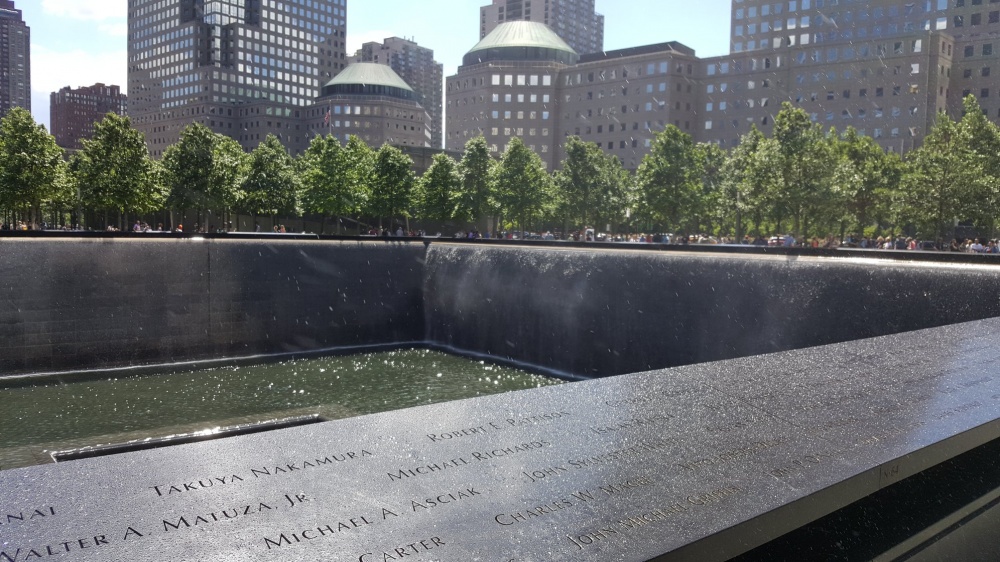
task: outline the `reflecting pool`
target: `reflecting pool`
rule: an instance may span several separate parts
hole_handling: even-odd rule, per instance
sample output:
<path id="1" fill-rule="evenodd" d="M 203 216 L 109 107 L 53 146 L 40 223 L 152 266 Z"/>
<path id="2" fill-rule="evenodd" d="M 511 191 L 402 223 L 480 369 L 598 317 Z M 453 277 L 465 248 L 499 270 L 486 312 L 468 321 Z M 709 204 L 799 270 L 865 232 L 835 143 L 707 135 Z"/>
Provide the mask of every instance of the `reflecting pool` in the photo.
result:
<path id="1" fill-rule="evenodd" d="M 559 384 L 563 381 L 483 361 L 474 361 L 429 350 L 415 349 L 196 371 L 169 372 L 162 374 L 28 387 L 5 387 L 0 383 L 0 470 L 51 462 L 50 452 L 90 446 L 119 443 L 314 414 L 330 420 L 466 398 Z"/>

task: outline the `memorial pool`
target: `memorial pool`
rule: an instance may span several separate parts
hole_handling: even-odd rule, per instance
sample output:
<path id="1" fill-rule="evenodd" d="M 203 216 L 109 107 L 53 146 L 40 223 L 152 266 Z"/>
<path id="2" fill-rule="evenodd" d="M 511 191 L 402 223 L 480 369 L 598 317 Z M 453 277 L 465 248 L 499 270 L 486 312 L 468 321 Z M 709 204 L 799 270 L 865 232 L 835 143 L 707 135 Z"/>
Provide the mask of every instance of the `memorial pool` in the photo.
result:
<path id="1" fill-rule="evenodd" d="M 557 384 L 561 381 L 488 362 L 470 360 L 425 349 L 411 349 L 208 370 L 167 372 L 149 376 L 125 376 L 65 384 L 59 383 L 21 387 L 0 387 L 0 428 L 0 470 L 51 462 L 50 452 L 99 445 L 119 443 L 314 414 L 329 420 Z"/>

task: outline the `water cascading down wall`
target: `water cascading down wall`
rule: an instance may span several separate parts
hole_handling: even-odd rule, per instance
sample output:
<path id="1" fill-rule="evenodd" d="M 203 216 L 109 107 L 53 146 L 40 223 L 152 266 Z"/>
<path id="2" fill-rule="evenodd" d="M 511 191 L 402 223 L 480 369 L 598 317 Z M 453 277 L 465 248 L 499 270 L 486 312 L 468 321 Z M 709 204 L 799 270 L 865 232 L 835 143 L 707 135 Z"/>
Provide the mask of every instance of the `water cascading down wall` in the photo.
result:
<path id="1" fill-rule="evenodd" d="M 489 355 L 585 377 L 598 377 L 801 348 L 1000 316 L 1000 266 L 886 260 L 886 255 L 827 257 L 763 251 L 706 252 L 632 251 L 596 245 L 584 247 L 540 247 L 412 241 L 87 238 L 0 238 L 0 376 L 96 369 L 378 345 L 427 344 Z"/>

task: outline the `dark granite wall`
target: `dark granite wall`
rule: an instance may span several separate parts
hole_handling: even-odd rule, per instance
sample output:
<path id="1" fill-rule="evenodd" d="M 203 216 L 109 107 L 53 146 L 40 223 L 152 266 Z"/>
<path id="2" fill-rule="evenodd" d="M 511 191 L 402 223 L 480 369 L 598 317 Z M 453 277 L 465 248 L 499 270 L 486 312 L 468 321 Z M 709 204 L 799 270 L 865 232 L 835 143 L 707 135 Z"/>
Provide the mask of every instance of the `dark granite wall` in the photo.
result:
<path id="1" fill-rule="evenodd" d="M 62 239 L 0 238 L 0 375 L 22 373 L 75 370 L 272 353 L 314 350 L 333 347 L 423 340 L 422 288 L 424 245 L 377 242 L 163 239 Z"/>
<path id="2" fill-rule="evenodd" d="M 605 376 L 806 347 L 1000 316 L 1000 266 L 894 261 L 799 255 L 627 251 L 590 246 L 585 249 L 438 243 L 342 240 L 131 238 L 0 238 L 0 375 L 77 370 L 317 350 L 340 347 L 428 341 L 460 350 L 494 355 L 582 376 Z"/>
<path id="3" fill-rule="evenodd" d="M 428 340 L 455 348 L 504 357 L 584 376 L 605 376 L 821 345 L 991 317 L 1000 316 L 1000 267 L 939 263 L 876 262 L 870 260 L 780 255 L 743 255 L 544 249 L 529 251 L 515 248 L 432 245 L 428 253 L 425 309 L 428 316 Z"/>

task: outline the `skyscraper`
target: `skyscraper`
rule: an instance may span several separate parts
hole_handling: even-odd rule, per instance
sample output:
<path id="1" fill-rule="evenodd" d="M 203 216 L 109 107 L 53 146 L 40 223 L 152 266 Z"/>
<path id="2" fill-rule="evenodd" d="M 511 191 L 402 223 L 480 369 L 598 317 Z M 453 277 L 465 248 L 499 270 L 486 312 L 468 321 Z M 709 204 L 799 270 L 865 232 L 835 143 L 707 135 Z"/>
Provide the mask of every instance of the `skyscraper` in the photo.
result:
<path id="1" fill-rule="evenodd" d="M 1000 122 L 999 89 L 992 74 L 992 66 L 1000 66 L 1000 4 L 995 0 L 874 0 L 867 2 L 838 2 L 831 0 L 734 0 L 732 7 L 731 54 L 703 61 L 704 101 L 699 140 L 717 142 L 726 148 L 736 144 L 752 123 L 768 132 L 783 100 L 805 109 L 816 122 L 842 130 L 850 126 L 876 140 L 886 149 L 901 152 L 919 146 L 934 123 L 938 112 L 946 111 L 953 117 L 961 117 L 963 96 L 976 95 L 988 117 Z"/>
<path id="2" fill-rule="evenodd" d="M 0 116 L 6 115 L 12 107 L 22 107 L 31 111 L 30 55 L 30 29 L 23 20 L 21 11 L 15 8 L 13 0 L 0 0 Z"/>
<path id="3" fill-rule="evenodd" d="M 434 51 L 420 46 L 413 41 L 397 37 L 385 38 L 382 43 L 374 42 L 365 43 L 351 60 L 355 62 L 384 64 L 389 66 L 408 84 L 412 87 L 417 96 L 417 100 L 428 114 L 431 133 L 430 146 L 441 149 L 443 137 L 443 65 L 434 61 Z"/>
<path id="4" fill-rule="evenodd" d="M 177 141 L 184 126 L 197 121 L 240 142 L 247 150 L 255 147 L 270 133 L 276 134 L 291 151 L 303 150 L 310 138 L 303 124 L 304 110 L 320 95 L 322 86 L 346 66 L 346 0 L 128 0 L 129 111 L 136 127 L 145 134 L 153 157 L 160 157 L 165 149 Z"/>
<path id="5" fill-rule="evenodd" d="M 68 149 L 82 149 L 81 140 L 89 139 L 93 136 L 95 123 L 101 121 L 107 113 L 126 115 L 127 99 L 116 85 L 107 86 L 99 83 L 92 86 L 75 89 L 68 87 L 63 88 L 58 92 L 53 92 L 50 97 L 50 112 L 51 132 L 60 147 Z"/>
<path id="6" fill-rule="evenodd" d="M 500 23 L 522 20 L 546 24 L 578 53 L 585 54 L 601 52 L 604 48 L 604 16 L 596 13 L 594 0 L 493 0 L 492 4 L 481 8 L 481 21 L 480 38 L 486 38 Z"/>

